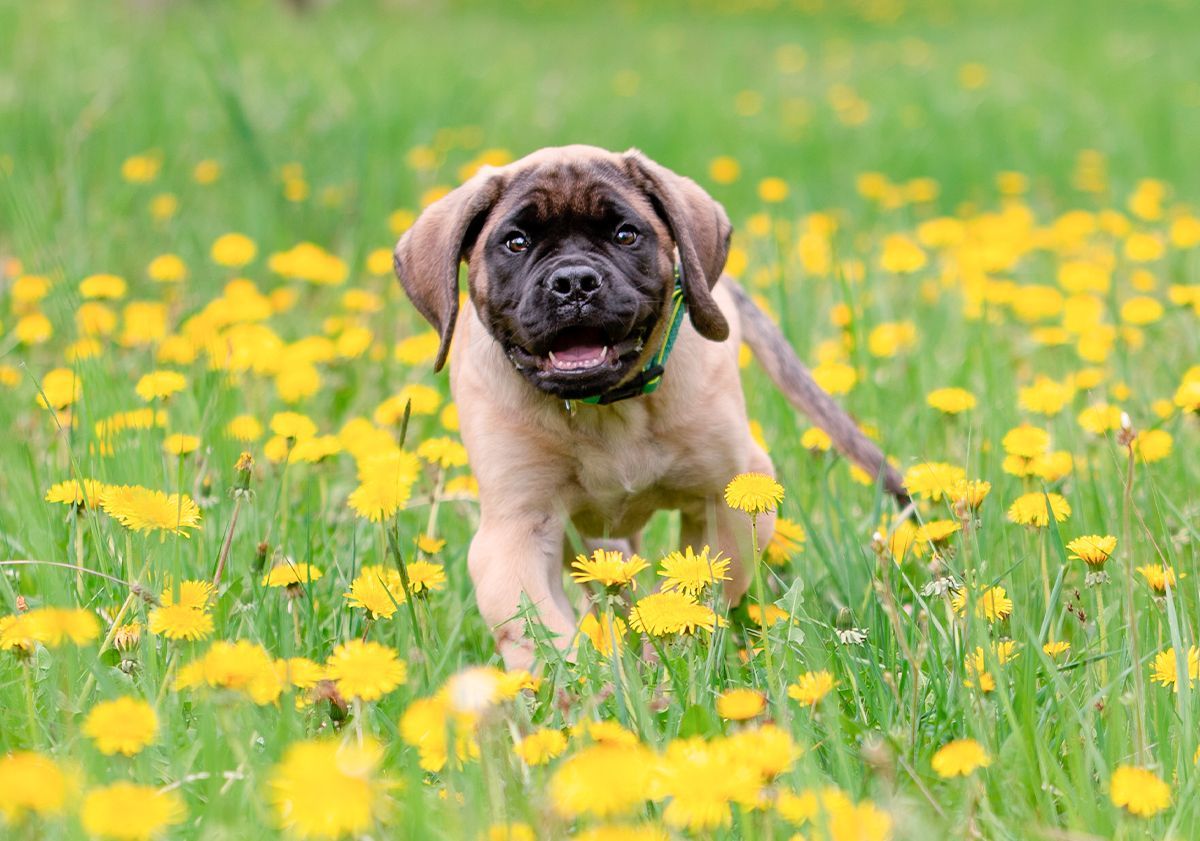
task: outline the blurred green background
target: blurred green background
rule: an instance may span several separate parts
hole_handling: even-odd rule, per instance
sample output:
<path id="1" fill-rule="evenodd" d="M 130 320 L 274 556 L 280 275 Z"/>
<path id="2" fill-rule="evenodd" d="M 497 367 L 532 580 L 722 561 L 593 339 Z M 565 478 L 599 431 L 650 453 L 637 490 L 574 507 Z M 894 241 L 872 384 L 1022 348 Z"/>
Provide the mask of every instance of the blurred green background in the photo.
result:
<path id="1" fill-rule="evenodd" d="M 614 148 L 633 146 L 710 186 L 737 220 L 758 204 L 754 185 L 764 175 L 786 178 L 796 210 L 853 205 L 855 175 L 877 169 L 898 180 L 929 176 L 939 181 L 943 207 L 990 194 L 995 172 L 1011 168 L 1035 176 L 1033 197 L 1067 196 L 1076 155 L 1086 147 L 1105 154 L 1116 190 L 1145 175 L 1164 178 L 1186 195 L 1200 187 L 1193 139 L 1200 135 L 1200 5 L 1186 2 L 903 2 L 899 0 L 654 3 L 316 3 L 305 12 L 283 2 L 4 2 L 0 6 L 0 149 L 7 178 L 1 182 L 0 244 L 24 257 L 77 274 L 101 265 L 120 273 L 143 263 L 115 246 L 129 227 L 190 257 L 202 253 L 214 235 L 233 228 L 281 245 L 309 237 L 351 257 L 390 239 L 386 217 L 437 183 L 454 183 L 457 168 L 484 148 L 497 146 L 517 155 L 544 145 L 581 141 Z M 141 189 L 119 189 L 121 161 L 139 150 L 162 154 L 159 187 L 178 196 L 180 212 L 171 224 L 152 225 Z M 288 203 L 278 187 L 281 166 L 302 163 L 314 202 Z M 199 190 L 189 177 L 195 162 L 218 159 L 225 175 L 221 190 Z M 716 186 L 705 175 L 710 159 L 731 154 L 743 168 L 734 185 Z M 406 152 L 423 144 L 437 149 L 439 167 L 418 172 L 406 164 Z"/>

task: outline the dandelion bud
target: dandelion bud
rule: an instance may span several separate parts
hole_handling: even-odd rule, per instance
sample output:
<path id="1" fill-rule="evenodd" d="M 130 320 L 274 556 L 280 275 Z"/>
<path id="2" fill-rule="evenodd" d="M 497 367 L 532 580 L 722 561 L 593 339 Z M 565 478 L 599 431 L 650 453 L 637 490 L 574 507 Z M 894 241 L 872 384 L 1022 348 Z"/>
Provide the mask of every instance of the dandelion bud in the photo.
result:
<path id="1" fill-rule="evenodd" d="M 853 614 L 849 608 L 844 607 L 839 610 L 836 621 L 836 627 L 840 630 L 845 630 L 853 627 Z"/>
<path id="2" fill-rule="evenodd" d="M 113 636 L 112 644 L 117 651 L 125 652 L 133 650 L 138 646 L 142 627 L 140 622 L 132 622 L 119 626 L 116 630 Z"/>
<path id="3" fill-rule="evenodd" d="M 880 531 L 876 530 L 872 535 L 870 545 L 873 552 L 881 558 L 884 557 L 888 549 L 888 544 L 885 536 Z"/>
<path id="4" fill-rule="evenodd" d="M 1120 427 L 1117 436 L 1117 440 L 1120 445 L 1124 447 L 1131 447 L 1133 442 L 1137 436 L 1137 430 L 1133 428 L 1131 421 L 1127 413 L 1122 412 L 1120 418 Z"/>
<path id="5" fill-rule="evenodd" d="M 18 595 L 16 598 L 16 611 L 18 614 L 27 612 L 29 608 L 26 600 L 23 595 Z"/>
<path id="6" fill-rule="evenodd" d="M 251 472 L 254 462 L 250 453 L 246 452 L 242 452 L 236 462 L 235 467 L 236 475 L 232 492 L 235 497 L 249 495 L 249 488 L 251 476 Z"/>
<path id="7" fill-rule="evenodd" d="M 254 568 L 256 574 L 264 568 L 267 558 L 271 551 L 271 545 L 265 540 L 259 543 L 256 548 L 256 552 Z"/>

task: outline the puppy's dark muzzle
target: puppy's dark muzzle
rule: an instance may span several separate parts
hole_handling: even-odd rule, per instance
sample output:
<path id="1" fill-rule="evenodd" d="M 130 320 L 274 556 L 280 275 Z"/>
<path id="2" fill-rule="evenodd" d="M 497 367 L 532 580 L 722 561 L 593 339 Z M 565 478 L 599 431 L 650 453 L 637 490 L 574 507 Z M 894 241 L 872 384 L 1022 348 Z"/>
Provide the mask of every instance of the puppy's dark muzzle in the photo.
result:
<path id="1" fill-rule="evenodd" d="M 546 292 L 553 305 L 557 307 L 581 306 L 592 301 L 600 292 L 604 284 L 600 273 L 592 267 L 584 265 L 570 265 L 559 268 L 552 272 L 545 282 Z"/>

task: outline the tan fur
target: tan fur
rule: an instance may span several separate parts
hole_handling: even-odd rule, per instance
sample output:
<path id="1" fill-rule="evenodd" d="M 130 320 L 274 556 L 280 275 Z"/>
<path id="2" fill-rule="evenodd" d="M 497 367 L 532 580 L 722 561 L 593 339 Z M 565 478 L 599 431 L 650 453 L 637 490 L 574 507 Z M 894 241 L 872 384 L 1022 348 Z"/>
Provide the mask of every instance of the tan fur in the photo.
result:
<path id="1" fill-rule="evenodd" d="M 480 487 L 481 524 L 468 553 L 480 613 L 493 630 L 507 667 L 530 667 L 535 650 L 516 614 L 525 595 L 558 645 L 569 649 L 577 637 L 576 615 L 564 588 L 564 544 L 568 521 L 585 537 L 634 539 L 653 513 L 665 509 L 681 511 L 680 546 L 711 546 L 734 560 L 724 596 L 737 603 L 750 585 L 748 518 L 724 505 L 721 492 L 732 477 L 747 470 L 773 474 L 772 463 L 750 435 L 737 358 L 746 303 L 732 282 L 719 277 L 726 258 L 729 224 L 723 210 L 699 186 L 632 151 L 621 156 L 586 145 L 540 150 L 506 167 L 486 169 L 428 209 L 397 246 L 396 264 L 401 280 L 420 311 L 442 332 L 442 350 L 451 349 L 451 388 L 459 410 L 462 436 Z M 684 271 L 688 312 L 658 391 L 602 407 L 577 402 L 573 413 L 558 399 L 532 388 L 512 364 L 479 317 L 488 305 L 488 282 L 482 250 L 491 222 L 476 220 L 503 216 L 506 185 L 534 178 L 542 200 L 553 206 L 588 202 L 587 179 L 604 178 L 655 226 L 662 251 L 664 313 L 670 296 L 670 267 L 677 254 Z M 458 320 L 457 267 L 460 258 L 468 261 L 469 303 Z M 848 428 L 854 425 L 841 410 L 825 412 L 821 420 Z M 765 545 L 773 532 L 774 517 L 759 517 L 759 539 Z M 663 318 L 645 347 L 645 359 L 657 349 L 665 328 Z M 869 454 L 856 427 L 837 436 Z M 780 343 L 781 335 L 754 338 L 765 349 Z M 797 370 L 784 358 L 781 368 L 792 374 Z M 467 247 L 473 229 L 478 228 L 474 249 Z M 764 333 L 760 320 L 744 321 Z"/>

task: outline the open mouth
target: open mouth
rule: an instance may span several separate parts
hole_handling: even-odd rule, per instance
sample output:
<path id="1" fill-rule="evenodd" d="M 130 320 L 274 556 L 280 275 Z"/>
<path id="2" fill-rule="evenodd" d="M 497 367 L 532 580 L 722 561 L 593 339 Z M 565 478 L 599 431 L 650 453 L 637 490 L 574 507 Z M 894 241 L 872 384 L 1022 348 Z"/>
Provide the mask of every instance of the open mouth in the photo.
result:
<path id="1" fill-rule="evenodd" d="M 566 374 L 585 373 L 619 366 L 623 356 L 641 351 L 643 339 L 639 336 L 626 339 L 618 343 L 612 343 L 603 330 L 593 327 L 572 327 L 559 332 L 552 340 L 545 356 L 539 357 L 539 369 L 545 372 Z"/>
<path id="2" fill-rule="evenodd" d="M 602 331 L 596 328 L 572 328 L 559 333 L 552 342 L 547 354 L 543 359 L 542 369 L 563 372 L 587 371 L 615 363 L 618 358 L 614 348 L 607 343 L 607 338 Z"/>

